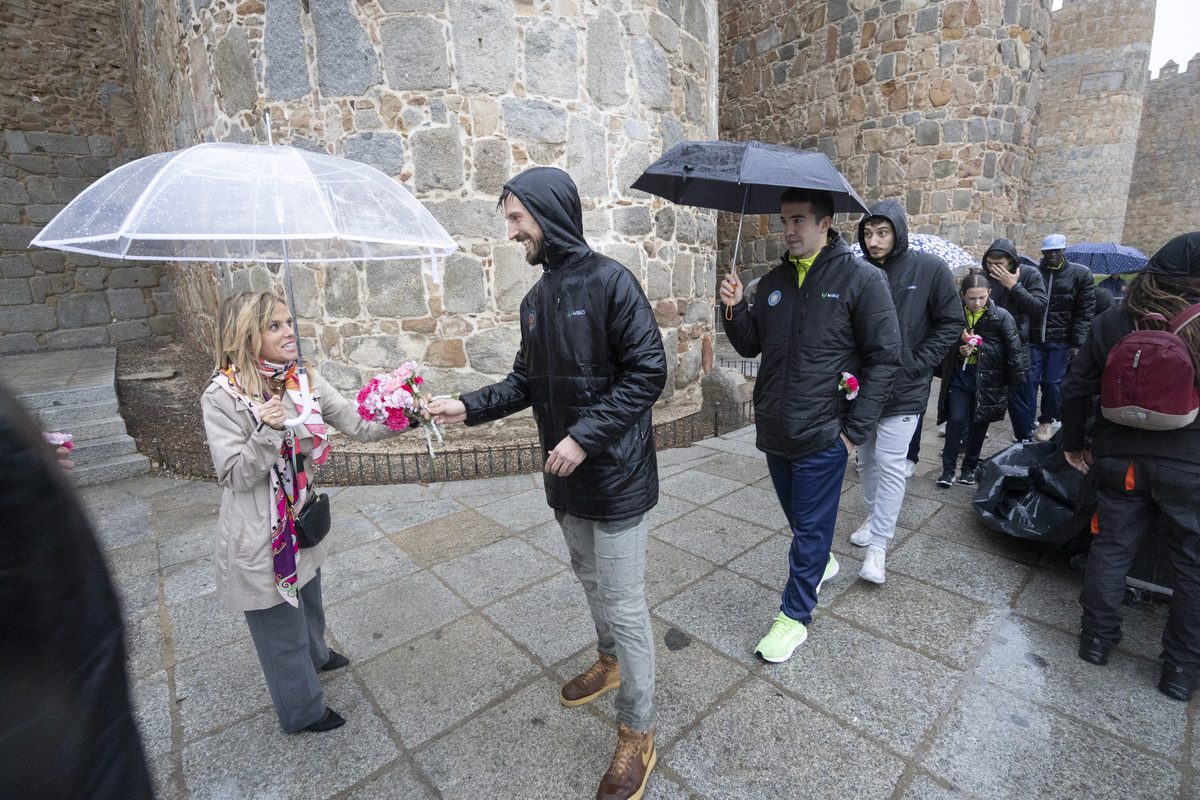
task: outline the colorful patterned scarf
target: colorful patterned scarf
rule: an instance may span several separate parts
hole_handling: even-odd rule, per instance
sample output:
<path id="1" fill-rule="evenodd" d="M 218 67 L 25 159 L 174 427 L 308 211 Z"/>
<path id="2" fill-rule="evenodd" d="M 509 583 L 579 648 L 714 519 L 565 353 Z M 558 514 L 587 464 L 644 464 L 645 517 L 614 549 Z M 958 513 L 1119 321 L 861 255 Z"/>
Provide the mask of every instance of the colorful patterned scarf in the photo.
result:
<path id="1" fill-rule="evenodd" d="M 300 429 L 285 428 L 283 443 L 270 473 L 271 501 L 271 536 L 273 568 L 276 587 L 282 598 L 292 606 L 298 606 L 297 567 L 298 544 L 295 531 L 295 517 L 307 500 L 307 470 L 297 468 L 298 438 L 313 438 L 311 457 L 316 464 L 323 464 L 330 452 L 318 400 L 314 397 L 312 414 Z M 265 378 L 282 383 L 297 409 L 303 406 L 295 362 L 283 365 L 260 361 L 258 367 Z M 229 365 L 212 379 L 253 413 L 259 404 L 271 399 L 265 395 L 261 400 L 250 397 L 242 391 L 234 367 Z"/>

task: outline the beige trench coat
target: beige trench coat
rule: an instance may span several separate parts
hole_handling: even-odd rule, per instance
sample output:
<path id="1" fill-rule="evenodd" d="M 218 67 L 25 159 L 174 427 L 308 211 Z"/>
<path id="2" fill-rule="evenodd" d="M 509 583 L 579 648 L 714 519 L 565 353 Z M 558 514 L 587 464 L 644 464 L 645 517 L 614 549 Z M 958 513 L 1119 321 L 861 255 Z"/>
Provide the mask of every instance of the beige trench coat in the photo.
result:
<path id="1" fill-rule="evenodd" d="M 205 427 L 219 485 L 224 488 L 215 540 L 216 592 L 225 606 L 234 611 L 265 609 L 284 602 L 275 585 L 270 538 L 271 503 L 269 473 L 283 442 L 283 433 L 260 424 L 248 408 L 215 383 L 210 383 L 200 399 Z M 309 371 L 313 392 L 319 400 L 324 425 L 335 428 L 359 441 L 372 441 L 398 435 L 381 424 L 361 420 L 354 406 L 314 372 Z M 298 552 L 297 589 L 307 583 L 326 558 L 329 538 L 318 545 Z M 312 439 L 306 428 L 299 429 L 301 452 L 311 452 Z M 285 394 L 283 404 L 291 417 L 297 413 L 291 399 Z"/>

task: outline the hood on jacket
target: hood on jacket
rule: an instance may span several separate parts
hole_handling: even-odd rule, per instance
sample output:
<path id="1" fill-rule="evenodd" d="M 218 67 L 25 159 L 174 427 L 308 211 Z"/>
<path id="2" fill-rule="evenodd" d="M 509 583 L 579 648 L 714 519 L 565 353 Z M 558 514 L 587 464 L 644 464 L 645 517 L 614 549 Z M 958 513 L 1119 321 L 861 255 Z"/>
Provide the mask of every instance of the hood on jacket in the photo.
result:
<path id="1" fill-rule="evenodd" d="M 1149 261 L 1143 271 L 1149 273 L 1178 276 L 1200 276 L 1200 231 L 1177 236 L 1159 249 Z"/>
<path id="2" fill-rule="evenodd" d="M 581 200 L 576 185 L 567 173 L 557 168 L 535 167 L 516 175 L 504 185 L 501 197 L 508 193 L 514 195 L 532 215 L 542 231 L 548 259 L 546 268 L 555 269 L 590 253 L 591 249 L 584 239 Z"/>
<path id="3" fill-rule="evenodd" d="M 897 200 L 883 200 L 870 207 L 868 215 L 860 221 L 858 229 L 858 241 L 863 253 L 863 259 L 873 265 L 877 264 L 870 256 L 865 243 L 865 225 L 874 218 L 885 218 L 891 223 L 895 237 L 893 249 L 884 259 L 884 267 L 903 256 L 909 249 L 908 230 L 905 211 Z"/>
<path id="4" fill-rule="evenodd" d="M 999 251 L 1003 253 L 1011 259 L 1010 272 L 1019 273 L 1020 258 L 1018 253 L 1012 240 L 1005 238 L 997 238 L 989 247 L 981 259 L 981 264 L 986 272 L 986 260 L 987 254 L 995 251 Z"/>

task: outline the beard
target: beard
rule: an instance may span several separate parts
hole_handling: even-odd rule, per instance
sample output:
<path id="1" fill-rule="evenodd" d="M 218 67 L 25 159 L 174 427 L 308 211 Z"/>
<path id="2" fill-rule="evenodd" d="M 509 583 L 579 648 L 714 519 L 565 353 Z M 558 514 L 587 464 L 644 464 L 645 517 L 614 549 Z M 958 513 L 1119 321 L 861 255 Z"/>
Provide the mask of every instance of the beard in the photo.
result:
<path id="1" fill-rule="evenodd" d="M 528 264 L 535 265 L 543 265 L 547 264 L 547 250 L 545 244 L 544 238 L 536 238 L 531 237 L 527 240 L 532 243 L 533 247 L 532 251 L 526 249 L 526 258 Z"/>

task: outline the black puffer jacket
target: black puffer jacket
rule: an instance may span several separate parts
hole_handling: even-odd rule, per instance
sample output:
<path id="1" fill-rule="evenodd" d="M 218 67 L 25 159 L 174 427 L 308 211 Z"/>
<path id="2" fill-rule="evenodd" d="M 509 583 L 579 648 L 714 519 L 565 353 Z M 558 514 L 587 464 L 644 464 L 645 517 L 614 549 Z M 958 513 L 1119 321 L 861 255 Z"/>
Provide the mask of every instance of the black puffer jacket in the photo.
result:
<path id="1" fill-rule="evenodd" d="M 1052 269 L 1045 266 L 1043 258 L 1043 264 L 1038 268 L 1046 288 L 1048 299 L 1047 309 L 1040 318 L 1034 320 L 1030 340 L 1033 344 L 1052 343 L 1066 343 L 1073 347 L 1080 347 L 1084 342 L 1094 314 L 1094 282 L 1092 272 L 1082 265 L 1064 260 L 1060 266 Z"/>
<path id="2" fill-rule="evenodd" d="M 521 344 L 511 373 L 505 380 L 463 396 L 469 426 L 496 419 L 532 405 L 544 456 L 569 435 L 588 453 L 585 459 L 568 477 L 544 476 L 547 501 L 552 508 L 584 519 L 625 520 L 650 510 L 658 500 L 658 475 L 650 409 L 665 386 L 667 370 L 662 340 L 653 312 L 637 278 L 618 262 L 593 251 L 584 240 L 580 199 L 574 183 L 564 171 L 550 168 L 532 168 L 515 177 L 504 186 L 527 208 L 542 229 L 549 259 L 543 275 L 522 301 L 520 309 Z"/>
<path id="3" fill-rule="evenodd" d="M 744 358 L 763 354 L 754 392 L 758 448 L 764 452 L 794 459 L 831 447 L 841 432 L 855 445 L 863 443 L 880 416 L 901 363 L 901 338 L 891 297 L 882 271 L 856 258 L 840 235 L 833 232 L 799 288 L 797 271 L 785 254 L 782 264 L 760 280 L 752 313 L 744 300 L 731 309 L 732 319 L 724 322 L 729 341 Z M 858 377 L 860 394 L 850 402 L 838 385 L 843 371 Z"/>
<path id="4" fill-rule="evenodd" d="M 1004 418 L 1008 400 L 1008 387 L 1024 384 L 1026 372 L 1020 357 L 1022 349 L 1014 318 L 1004 309 L 997 306 L 993 300 L 989 300 L 987 308 L 973 330 L 983 341 L 977 351 L 977 386 L 972 420 L 978 423 L 994 423 Z M 938 406 L 938 419 L 945 419 L 947 415 L 946 402 L 952 370 L 962 369 L 964 362 L 958 351 L 962 342 L 956 338 L 942 364 L 942 377 Z"/>
<path id="5" fill-rule="evenodd" d="M 6 655 L 0 659 L 0 797 L 30 800 L 85 798 L 92 800 L 148 800 L 154 796 L 129 698 L 121 612 L 99 547 L 79 501 L 32 420 L 8 391 L 0 387 L 0 650 Z"/>
<path id="6" fill-rule="evenodd" d="M 936 256 L 910 249 L 907 224 L 903 208 L 895 200 L 886 200 L 871 206 L 869 215 L 860 222 L 858 232 L 859 246 L 867 253 L 864 232 L 865 225 L 871 217 L 884 217 L 890 221 L 895 235 L 894 247 L 880 265 L 868 258 L 868 263 L 880 266 L 886 274 L 897 316 L 902 340 L 902 366 L 894 382 L 890 399 L 886 402 L 881 416 L 923 412 L 928 404 L 932 376 L 950 344 L 959 336 L 965 323 L 961 301 L 946 263 Z"/>
<path id="7" fill-rule="evenodd" d="M 1027 345 L 1030 341 L 1032 324 L 1035 319 L 1039 324 L 1046 311 L 1047 299 L 1045 286 L 1038 268 L 1021 264 L 1014 242 L 1004 237 L 993 242 L 987 252 L 999 250 L 1011 259 L 1010 272 L 1016 270 L 1017 282 L 1010 290 L 989 276 L 991 287 L 991 298 L 999 308 L 1003 308 L 1012 315 L 1022 344 L 1021 359 L 1023 369 L 1029 370 L 1030 358 Z M 981 264 L 987 275 L 986 251 Z"/>
<path id="8" fill-rule="evenodd" d="M 1115 306 L 1097 317 L 1082 347 L 1071 362 L 1061 388 L 1061 409 L 1063 446 L 1066 451 L 1080 451 L 1086 447 L 1085 425 L 1092 412 L 1092 397 L 1100 393 L 1103 371 L 1109 354 L 1119 339 L 1135 329 L 1135 320 L 1123 306 Z M 1200 418 L 1182 429 L 1159 431 L 1145 430 L 1112 422 L 1096 412 L 1091 447 L 1094 456 L 1157 457 L 1191 464 L 1193 472 L 1200 470 Z M 1200 231 L 1177 237 L 1162 247 L 1145 267 L 1144 272 L 1174 276 L 1200 276 Z M 1200 302 L 1200 298 L 1188 297 L 1188 303 Z"/>

